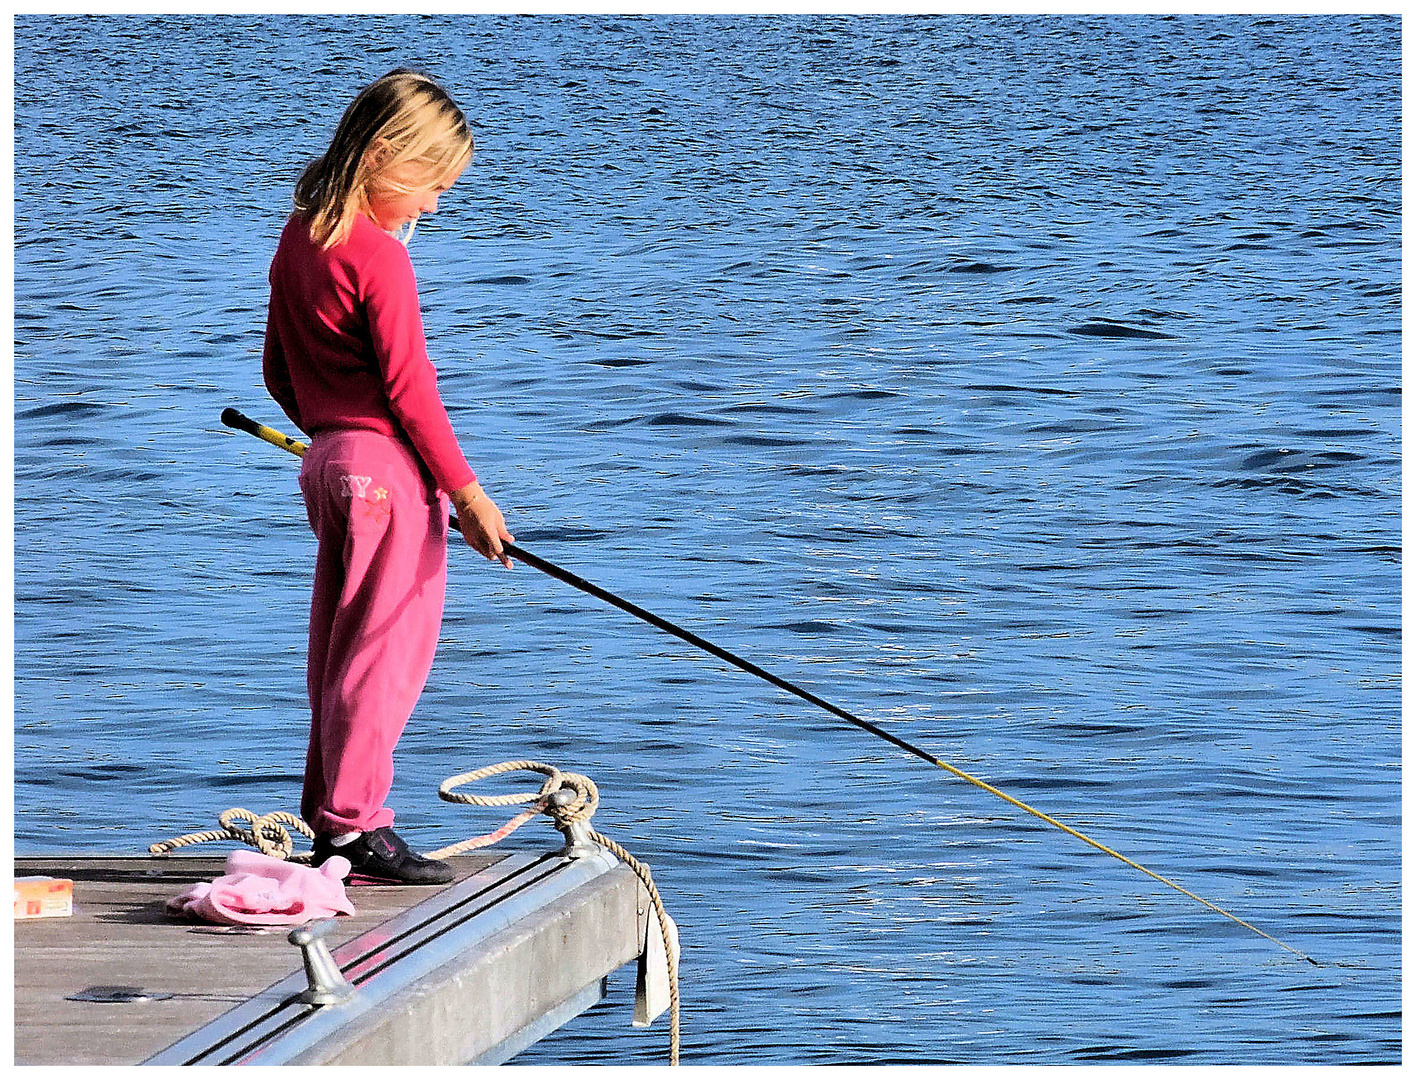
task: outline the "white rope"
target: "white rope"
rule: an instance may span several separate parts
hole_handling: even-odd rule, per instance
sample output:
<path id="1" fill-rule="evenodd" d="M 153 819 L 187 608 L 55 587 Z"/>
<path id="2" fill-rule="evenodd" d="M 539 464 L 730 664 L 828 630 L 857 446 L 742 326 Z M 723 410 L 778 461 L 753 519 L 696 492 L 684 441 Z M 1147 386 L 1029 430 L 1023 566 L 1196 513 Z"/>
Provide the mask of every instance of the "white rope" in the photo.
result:
<path id="1" fill-rule="evenodd" d="M 166 854 L 180 847 L 199 843 L 231 839 L 238 840 L 258 849 L 261 853 L 274 858 L 292 861 L 308 861 L 311 852 L 293 853 L 293 839 L 287 826 L 291 826 L 312 841 L 315 834 L 304 821 L 294 814 L 278 811 L 259 816 L 242 808 L 230 808 L 217 817 L 221 829 L 191 833 L 149 845 L 149 853 L 156 855 Z M 241 828 L 236 821 L 248 821 L 251 829 Z"/>

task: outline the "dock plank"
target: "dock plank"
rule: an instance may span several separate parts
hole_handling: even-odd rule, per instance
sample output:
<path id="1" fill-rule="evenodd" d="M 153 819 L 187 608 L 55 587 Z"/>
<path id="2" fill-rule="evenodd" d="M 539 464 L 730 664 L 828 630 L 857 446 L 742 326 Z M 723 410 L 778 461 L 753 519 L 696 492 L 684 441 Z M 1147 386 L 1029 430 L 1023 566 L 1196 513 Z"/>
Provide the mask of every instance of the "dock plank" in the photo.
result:
<path id="1" fill-rule="evenodd" d="M 157 858 L 99 856 L 15 857 L 16 876 L 45 875 L 73 879 L 75 915 L 65 918 L 16 921 L 14 928 L 15 1064 L 116 1065 L 138 1063 L 302 967 L 299 951 L 285 940 L 288 928 L 232 931 L 165 915 L 162 903 L 196 881 L 211 880 L 223 872 L 225 855 L 174 855 Z M 351 883 L 347 890 L 358 914 L 340 919 L 330 945 L 347 942 L 449 886 L 407 887 Z M 121 1002 L 71 1000 L 74 994 L 102 986 L 125 986 L 148 992 L 152 999 Z M 452 859 L 460 881 L 503 859 L 506 853 L 477 852 Z"/>

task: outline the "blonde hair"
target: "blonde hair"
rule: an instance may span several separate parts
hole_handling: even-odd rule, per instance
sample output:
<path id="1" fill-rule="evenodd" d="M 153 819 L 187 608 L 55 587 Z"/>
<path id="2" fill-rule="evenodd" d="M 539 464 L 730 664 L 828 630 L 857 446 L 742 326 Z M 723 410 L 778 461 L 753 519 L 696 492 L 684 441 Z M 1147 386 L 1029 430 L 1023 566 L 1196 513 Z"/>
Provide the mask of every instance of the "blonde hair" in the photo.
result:
<path id="1" fill-rule="evenodd" d="M 326 249 L 348 240 L 356 215 L 367 210 L 370 188 L 405 192 L 437 184 L 460 173 L 470 159 L 474 142 L 464 114 L 440 86 L 423 74 L 400 67 L 365 87 L 345 112 L 325 153 L 307 166 L 295 185 L 294 206 L 306 218 L 313 240 Z"/>

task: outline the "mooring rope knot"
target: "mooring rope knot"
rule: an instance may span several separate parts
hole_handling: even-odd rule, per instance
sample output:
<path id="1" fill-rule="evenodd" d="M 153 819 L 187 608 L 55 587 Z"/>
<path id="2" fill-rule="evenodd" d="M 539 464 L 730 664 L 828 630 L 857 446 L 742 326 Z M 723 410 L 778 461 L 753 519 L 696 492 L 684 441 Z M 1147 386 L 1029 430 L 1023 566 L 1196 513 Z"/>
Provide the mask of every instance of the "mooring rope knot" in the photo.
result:
<path id="1" fill-rule="evenodd" d="M 448 778 L 439 786 L 438 795 L 443 801 L 486 807 L 495 807 L 530 804 L 498 830 L 428 853 L 430 858 L 444 858 L 498 842 L 541 812 L 550 816 L 561 831 L 570 837 L 570 826 L 590 820 L 598 807 L 599 799 L 598 788 L 588 776 L 560 770 L 553 766 L 531 760 L 514 760 L 488 766 Z M 455 790 L 482 779 L 514 771 L 529 771 L 543 774 L 546 778 L 538 792 L 498 795 L 472 795 Z M 563 793 L 570 798 L 557 797 Z"/>
<path id="2" fill-rule="evenodd" d="M 238 840 L 258 849 L 262 854 L 282 860 L 303 861 L 309 858 L 310 852 L 293 853 L 293 838 L 287 826 L 292 827 L 313 842 L 314 834 L 310 827 L 296 815 L 283 811 L 259 815 L 243 808 L 235 807 L 225 811 L 218 816 L 219 829 L 192 833 L 149 845 L 149 854 L 166 854 L 180 847 L 192 844 L 230 839 Z M 247 821 L 251 826 L 248 830 L 238 825 L 237 821 Z"/>

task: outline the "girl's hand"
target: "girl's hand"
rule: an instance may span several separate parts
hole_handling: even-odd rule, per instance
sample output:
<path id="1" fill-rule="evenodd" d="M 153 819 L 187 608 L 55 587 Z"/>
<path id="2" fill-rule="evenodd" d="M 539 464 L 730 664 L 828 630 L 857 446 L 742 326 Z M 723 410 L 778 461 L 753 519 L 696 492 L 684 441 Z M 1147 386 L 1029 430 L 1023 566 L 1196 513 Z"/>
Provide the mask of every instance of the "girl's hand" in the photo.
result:
<path id="1" fill-rule="evenodd" d="M 474 482 L 448 495 L 455 509 L 461 532 L 468 545 L 492 561 L 499 561 L 509 569 L 513 563 L 502 547 L 504 542 L 514 542 L 514 537 L 508 532 L 502 513 L 478 483 Z"/>

